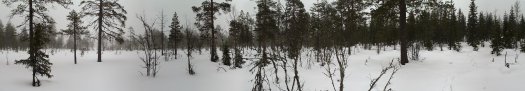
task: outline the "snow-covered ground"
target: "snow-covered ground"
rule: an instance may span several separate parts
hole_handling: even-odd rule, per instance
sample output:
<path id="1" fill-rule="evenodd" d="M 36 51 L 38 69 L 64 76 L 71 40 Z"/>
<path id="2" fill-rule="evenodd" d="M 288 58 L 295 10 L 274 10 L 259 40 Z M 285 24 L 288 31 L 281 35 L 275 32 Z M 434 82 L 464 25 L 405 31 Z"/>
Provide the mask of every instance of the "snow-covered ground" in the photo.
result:
<path id="1" fill-rule="evenodd" d="M 1 51 L 0 55 L 0 91 L 247 91 L 251 90 L 253 82 L 251 82 L 254 76 L 249 70 L 250 66 L 242 69 L 231 69 L 217 63 L 210 62 L 208 54 L 210 52 L 203 51 L 201 55 L 194 53 L 192 60 L 195 70 L 197 74 L 193 76 L 187 74 L 187 64 L 185 56 L 180 55 L 178 60 L 162 61 L 160 67 L 160 71 L 156 78 L 147 77 L 142 75 L 143 69 L 142 64 L 136 51 L 105 51 L 103 55 L 103 63 L 96 62 L 96 51 L 91 51 L 87 52 L 82 56 L 79 55 L 78 64 L 73 64 L 73 54 L 68 50 L 60 50 L 49 57 L 53 64 L 52 69 L 53 78 L 49 78 L 40 77 L 42 81 L 42 87 L 31 87 L 31 72 L 23 65 L 17 65 L 13 64 L 15 60 L 27 58 L 26 51 L 12 52 Z M 443 51 L 436 50 L 432 51 L 421 51 L 421 61 L 413 61 L 406 65 L 401 67 L 392 80 L 391 88 L 396 91 L 521 91 L 525 85 L 525 66 L 520 65 L 525 61 L 525 55 L 520 53 L 517 59 L 518 63 L 514 63 L 517 51 L 511 50 L 505 50 L 502 56 L 495 56 L 490 54 L 491 49 L 488 47 L 480 48 L 478 52 L 472 51 L 471 47 L 464 46 L 463 50 L 459 52 L 447 50 Z M 345 80 L 345 91 L 364 91 L 368 90 L 371 79 L 375 78 L 383 67 L 388 65 L 391 60 L 399 57 L 399 51 L 390 48 L 378 54 L 375 50 L 356 50 L 356 54 L 349 56 L 350 61 Z M 332 90 L 329 78 L 324 75 L 325 69 L 317 64 L 309 66 L 303 65 L 300 70 L 300 74 L 304 87 L 304 91 L 319 91 Z M 373 91 L 378 91 L 382 90 L 387 77 L 384 76 Z M 513 63 L 509 69 L 504 66 L 504 59 L 505 52 L 508 52 L 507 59 L 508 63 Z M 307 53 L 303 53 L 303 61 L 309 59 Z"/>

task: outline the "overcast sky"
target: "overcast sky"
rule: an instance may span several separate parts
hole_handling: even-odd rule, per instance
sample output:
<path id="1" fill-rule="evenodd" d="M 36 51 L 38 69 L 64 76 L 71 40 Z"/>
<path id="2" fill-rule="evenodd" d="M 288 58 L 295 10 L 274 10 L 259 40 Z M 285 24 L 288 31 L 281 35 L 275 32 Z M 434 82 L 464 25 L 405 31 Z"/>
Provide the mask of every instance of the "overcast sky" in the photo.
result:
<path id="1" fill-rule="evenodd" d="M 191 11 L 191 7 L 200 5 L 203 0 L 120 0 L 121 3 L 125 8 L 128 12 L 127 16 L 126 27 L 133 27 L 137 31 L 142 31 L 143 28 L 138 20 L 136 15 L 145 13 L 148 18 L 152 21 L 154 16 L 160 16 L 160 12 L 164 9 L 164 15 L 166 15 L 166 23 L 170 23 L 173 12 L 177 12 L 180 20 L 182 24 L 186 24 L 186 21 L 189 25 L 193 25 L 195 14 Z M 520 1 L 522 8 L 521 6 L 522 13 L 525 9 L 525 0 L 477 0 L 476 2 L 478 6 L 478 11 L 496 12 L 497 14 L 502 15 L 505 11 L 509 11 L 511 6 L 517 1 Z M 68 22 L 70 22 L 66 20 L 67 13 L 73 9 L 79 11 L 79 4 L 81 0 L 73 0 L 74 4 L 69 9 L 65 9 L 61 7 L 55 7 L 50 9 L 49 13 L 57 22 L 57 28 L 61 29 L 65 29 Z M 255 9 L 256 5 L 254 0 L 233 0 L 232 5 L 237 12 L 242 10 L 247 11 L 253 16 L 255 15 Z M 14 23 L 16 25 L 20 24 L 22 18 L 18 16 L 13 18 L 8 17 L 10 11 L 15 6 L 7 7 L 2 3 L 0 6 L 0 20 L 5 24 L 9 21 Z M 227 28 L 228 23 L 227 22 L 232 19 L 232 14 L 223 14 L 218 18 L 220 18 L 216 23 L 220 24 L 223 28 Z M 471 0 L 454 0 L 456 8 L 461 9 L 465 12 L 467 12 L 468 6 Z M 307 10 L 310 10 L 310 7 L 318 0 L 302 0 Z M 224 0 L 215 0 L 218 2 L 222 2 Z M 166 32 L 168 25 L 166 25 Z M 333 1 L 335 0 L 328 0 Z"/>

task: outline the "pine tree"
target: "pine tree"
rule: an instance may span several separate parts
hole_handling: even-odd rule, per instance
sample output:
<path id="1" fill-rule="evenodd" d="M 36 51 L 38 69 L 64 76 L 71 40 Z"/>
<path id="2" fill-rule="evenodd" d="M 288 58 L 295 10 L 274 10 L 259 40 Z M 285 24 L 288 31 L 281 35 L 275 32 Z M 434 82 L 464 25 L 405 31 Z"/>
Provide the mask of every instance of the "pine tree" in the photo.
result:
<path id="1" fill-rule="evenodd" d="M 231 21 L 230 20 L 229 38 L 234 41 L 232 43 L 238 46 L 246 46 L 250 45 L 252 41 L 254 36 L 253 36 L 251 31 L 253 28 L 251 27 L 255 24 L 255 20 L 253 20 L 249 14 L 242 11 L 241 11 L 239 16 L 235 19 Z"/>
<path id="2" fill-rule="evenodd" d="M 194 24 L 198 27 L 201 32 L 201 37 L 208 40 L 211 44 L 210 49 L 210 60 L 213 62 L 217 62 L 219 58 L 218 59 L 215 40 L 216 42 L 216 33 L 219 31 L 216 31 L 214 21 L 216 18 L 214 15 L 217 13 L 221 14 L 220 13 L 219 11 L 228 12 L 230 12 L 231 8 L 231 6 L 228 2 L 230 2 L 233 0 L 227 0 L 225 1 L 227 2 L 218 3 L 212 1 L 214 0 L 209 1 L 205 0 L 207 1 L 202 2 L 201 6 L 193 6 L 192 9 L 195 14 L 196 12 L 196 21 L 198 21 Z"/>
<path id="3" fill-rule="evenodd" d="M 358 32 L 361 32 L 365 30 L 366 22 L 366 17 L 365 19 L 366 12 L 364 12 L 370 4 L 371 3 L 367 0 L 337 0 L 335 3 L 340 17 L 341 17 L 341 23 L 339 23 L 342 29 L 340 29 L 341 31 L 339 36 L 342 37 L 342 41 L 345 45 L 347 47 L 353 46 L 353 45 L 357 44 L 357 41 L 363 39 L 362 35 Z M 352 48 L 348 48 L 349 50 Z"/>
<path id="4" fill-rule="evenodd" d="M 326 6 L 323 4 L 327 4 L 327 1 L 325 0 L 321 1 L 316 2 L 318 3 L 314 3 L 314 7 L 311 8 L 312 13 L 311 13 L 310 17 L 311 16 L 309 20 L 310 20 L 310 27 L 309 27 L 311 31 L 308 34 L 309 38 L 306 39 L 308 40 L 312 40 L 309 42 L 313 42 L 310 44 L 313 44 L 313 49 L 316 53 L 315 55 L 317 59 L 317 61 L 320 61 L 318 57 L 321 50 L 321 38 L 320 40 L 321 34 L 321 27 L 324 25 L 320 22 L 322 21 L 321 15 L 324 15 L 320 13 L 325 13 L 320 9 L 322 9 Z"/>
<path id="5" fill-rule="evenodd" d="M 230 20 L 229 38 L 229 42 L 234 45 L 232 45 L 234 52 L 234 67 L 237 68 L 241 68 L 244 63 L 243 58 L 241 51 L 242 48 L 240 47 L 245 47 L 252 44 L 253 36 L 251 30 L 252 30 L 251 27 L 255 22 L 250 16 L 248 13 L 243 13 L 245 12 L 241 11 L 239 16 L 235 19 L 231 21 Z"/>
<path id="6" fill-rule="evenodd" d="M 298 91 L 302 91 L 301 83 L 299 77 L 298 68 L 299 64 L 299 56 L 300 56 L 304 41 L 305 41 L 306 33 L 308 33 L 308 21 L 309 23 L 308 17 L 309 17 L 304 8 L 304 7 L 303 3 L 299 0 L 288 0 L 286 1 L 285 18 L 285 24 L 286 28 L 284 32 L 284 33 L 286 40 L 286 50 L 288 53 L 288 57 L 294 60 L 293 64 L 294 74 L 294 81 L 297 85 L 296 84 Z"/>
<path id="7" fill-rule="evenodd" d="M 256 65 L 259 67 L 263 67 L 270 63 L 270 62 L 263 57 L 267 57 L 267 47 L 268 47 L 270 43 L 274 43 L 277 36 L 277 35 L 279 28 L 277 25 L 277 21 L 274 17 L 275 14 L 276 16 L 277 11 L 274 11 L 270 6 L 276 3 L 270 0 L 259 0 L 257 1 L 258 11 L 256 15 L 256 29 L 254 30 L 256 33 L 256 40 L 259 46 L 260 50 L 258 54 L 260 54 L 262 58 L 260 59 L 262 60 L 257 61 Z"/>
<path id="8" fill-rule="evenodd" d="M 73 44 L 74 60 L 74 64 L 77 64 L 77 46 L 78 42 L 77 42 L 79 38 L 83 35 L 85 35 L 89 33 L 86 29 L 88 28 L 83 26 L 82 25 L 83 21 L 81 20 L 83 17 L 83 15 L 79 13 L 74 10 L 68 13 L 70 14 L 67 16 L 67 20 L 68 20 L 71 22 L 67 25 L 68 29 L 64 30 L 61 31 L 67 35 L 73 36 L 69 38 L 73 38 Z"/>
<path id="9" fill-rule="evenodd" d="M 98 30 L 98 42 L 97 53 L 98 55 L 97 62 L 102 62 L 102 40 L 103 38 L 110 39 L 115 39 L 117 42 L 122 43 L 123 41 L 122 35 L 124 34 L 123 27 L 125 26 L 125 22 L 127 19 L 126 15 L 127 13 L 123 6 L 118 3 L 118 0 L 91 0 L 89 1 L 83 1 L 80 3 L 82 7 L 82 13 L 87 16 L 97 17 L 98 19 L 94 20 L 93 23 L 95 24 L 90 24 L 93 28 Z M 96 24 L 94 23 L 97 22 Z"/>
<path id="10" fill-rule="evenodd" d="M 176 60 L 177 56 L 177 51 L 179 43 L 181 43 L 180 41 L 182 40 L 183 36 L 182 32 L 181 32 L 183 27 L 181 25 L 180 27 L 180 22 L 179 22 L 177 13 L 175 12 L 173 16 L 171 25 L 169 27 L 171 28 L 168 41 L 171 51 L 172 49 L 173 55 L 174 55 Z"/>
<path id="11" fill-rule="evenodd" d="M 397 1 L 383 1 L 385 2 L 380 2 L 374 3 L 380 6 L 378 8 L 371 11 L 371 17 L 370 28 L 371 36 L 373 36 L 370 40 L 373 45 L 377 45 L 379 47 L 385 45 L 395 45 L 398 43 L 399 37 L 399 31 L 397 27 L 399 18 L 397 10 L 398 5 Z M 338 36 L 345 36 L 343 35 L 335 35 Z M 366 48 L 370 50 L 371 47 Z M 424 13 L 426 12 L 421 12 Z"/>
<path id="12" fill-rule="evenodd" d="M 286 18 L 285 23 L 287 28 L 286 28 L 284 32 L 286 36 L 287 49 L 289 57 L 293 59 L 297 59 L 299 57 L 302 46 L 305 36 L 308 31 L 308 15 L 305 10 L 304 7 L 303 3 L 299 0 L 287 0 L 286 6 L 286 10 L 285 14 Z"/>
<path id="13" fill-rule="evenodd" d="M 275 2 L 271 0 L 258 0 L 256 1 L 257 5 L 257 10 L 255 25 L 255 34 L 257 45 L 258 43 L 257 52 L 258 56 L 260 57 L 259 60 L 255 61 L 254 69 L 256 74 L 255 75 L 254 86 L 251 91 L 263 91 L 264 87 L 263 86 L 264 81 L 262 71 L 270 62 L 267 51 L 268 47 L 270 47 L 270 44 L 276 44 L 277 40 L 276 41 L 280 28 L 278 25 L 278 20 L 276 19 L 280 19 L 279 12 L 279 8 L 275 7 L 276 2 Z M 237 54 L 241 50 L 234 50 L 236 51 L 236 56 L 236 60 L 240 60 L 238 59 L 240 55 L 241 54 Z M 240 66 L 237 61 L 235 66 Z M 285 63 L 285 61 L 282 62 Z M 287 79 L 289 78 L 284 78 Z"/>
<path id="14" fill-rule="evenodd" d="M 332 35 L 336 34 L 335 31 L 336 30 L 341 28 L 337 28 L 334 26 L 338 26 L 337 22 L 339 22 L 337 13 L 337 9 L 335 8 L 334 4 L 330 4 L 327 0 L 323 0 L 317 3 L 314 3 L 314 7 L 311 8 L 312 13 L 311 14 L 310 25 L 310 31 L 308 35 L 310 36 L 309 40 L 313 40 L 310 42 L 313 44 L 314 48 L 317 52 L 318 53 L 324 48 L 328 48 L 332 46 L 337 41 L 332 38 L 332 36 L 323 36 L 326 35 Z"/>

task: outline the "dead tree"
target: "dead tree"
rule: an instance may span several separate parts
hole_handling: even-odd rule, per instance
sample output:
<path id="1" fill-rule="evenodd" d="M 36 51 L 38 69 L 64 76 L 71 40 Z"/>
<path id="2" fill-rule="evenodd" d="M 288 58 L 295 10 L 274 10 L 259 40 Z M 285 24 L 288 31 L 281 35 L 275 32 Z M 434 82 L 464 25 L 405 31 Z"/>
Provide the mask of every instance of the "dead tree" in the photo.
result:
<path id="1" fill-rule="evenodd" d="M 333 62 L 332 64 L 332 61 L 331 63 L 332 57 L 333 54 L 332 54 L 330 49 L 321 49 L 320 48 L 319 53 L 315 54 L 318 55 L 317 59 L 321 62 L 321 66 L 324 66 L 326 72 L 323 74 L 326 76 L 330 79 L 332 87 L 334 91 L 337 91 L 335 84 L 335 82 L 334 77 L 336 69 L 332 67 Z"/>
<path id="2" fill-rule="evenodd" d="M 130 31 L 131 33 L 132 39 L 137 43 L 139 48 L 144 55 L 144 56 L 140 58 L 144 64 L 144 68 L 146 69 L 146 76 L 150 76 L 155 77 L 159 70 L 158 68 L 159 62 L 158 60 L 160 59 L 161 55 L 157 54 L 158 52 L 159 51 L 155 48 L 156 46 L 155 42 L 154 44 L 155 38 L 154 31 L 156 31 L 153 26 L 155 25 L 155 22 L 151 23 L 153 24 L 148 24 L 144 16 L 137 16 L 137 17 L 141 22 L 143 24 L 144 30 L 144 34 L 140 35 L 135 34 L 134 31 Z"/>
<path id="3" fill-rule="evenodd" d="M 189 28 L 186 28 L 185 35 L 186 33 L 186 47 L 187 51 L 186 51 L 188 66 L 188 72 L 190 75 L 194 75 L 195 74 L 195 70 L 194 72 L 193 67 L 190 60 L 192 55 L 192 51 L 194 50 L 193 46 L 194 46 L 193 44 L 195 43 L 191 42 L 195 40 L 198 39 L 194 37 L 192 31 L 191 33 Z"/>
<path id="4" fill-rule="evenodd" d="M 321 53 L 320 54 L 321 63 L 324 64 L 326 63 L 325 67 L 326 73 L 324 73 L 326 77 L 327 76 L 330 79 L 332 87 L 335 90 L 333 91 L 343 91 L 344 89 L 344 81 L 346 74 L 346 69 L 348 66 L 348 62 L 347 58 L 349 54 L 346 51 L 342 46 L 335 46 L 337 47 L 329 48 L 323 48 Z M 336 83 L 335 79 L 338 79 L 339 85 L 338 90 L 337 90 Z M 333 56 L 336 60 L 335 62 L 331 61 Z M 338 73 L 339 78 L 335 78 L 337 77 L 336 74 Z M 332 67 L 335 66 L 337 67 Z M 332 52 L 333 50 L 333 54 Z"/>

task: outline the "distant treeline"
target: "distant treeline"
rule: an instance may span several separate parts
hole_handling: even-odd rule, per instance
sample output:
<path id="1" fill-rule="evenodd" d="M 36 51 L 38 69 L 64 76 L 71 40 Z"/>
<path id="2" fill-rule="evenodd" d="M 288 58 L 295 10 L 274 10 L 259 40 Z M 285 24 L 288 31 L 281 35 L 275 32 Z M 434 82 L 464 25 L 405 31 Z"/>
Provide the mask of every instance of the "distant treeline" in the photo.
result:
<path id="1" fill-rule="evenodd" d="M 10 22 L 5 25 L 4 25 L 2 21 L 0 19 L 0 49 L 5 50 L 13 50 L 18 51 L 23 50 L 27 50 L 29 46 L 28 36 L 29 36 L 28 32 L 29 32 L 27 28 L 22 28 L 21 30 L 17 30 L 16 26 L 14 25 Z M 53 28 L 49 31 L 51 31 L 49 44 L 47 44 L 46 48 L 58 49 L 65 48 L 69 49 L 73 48 L 73 36 L 66 35 L 62 33 L 55 28 Z M 79 38 L 78 43 L 81 45 L 78 45 L 79 49 L 84 50 L 88 50 L 93 49 L 94 43 L 94 38 L 84 37 L 80 39 Z"/>

